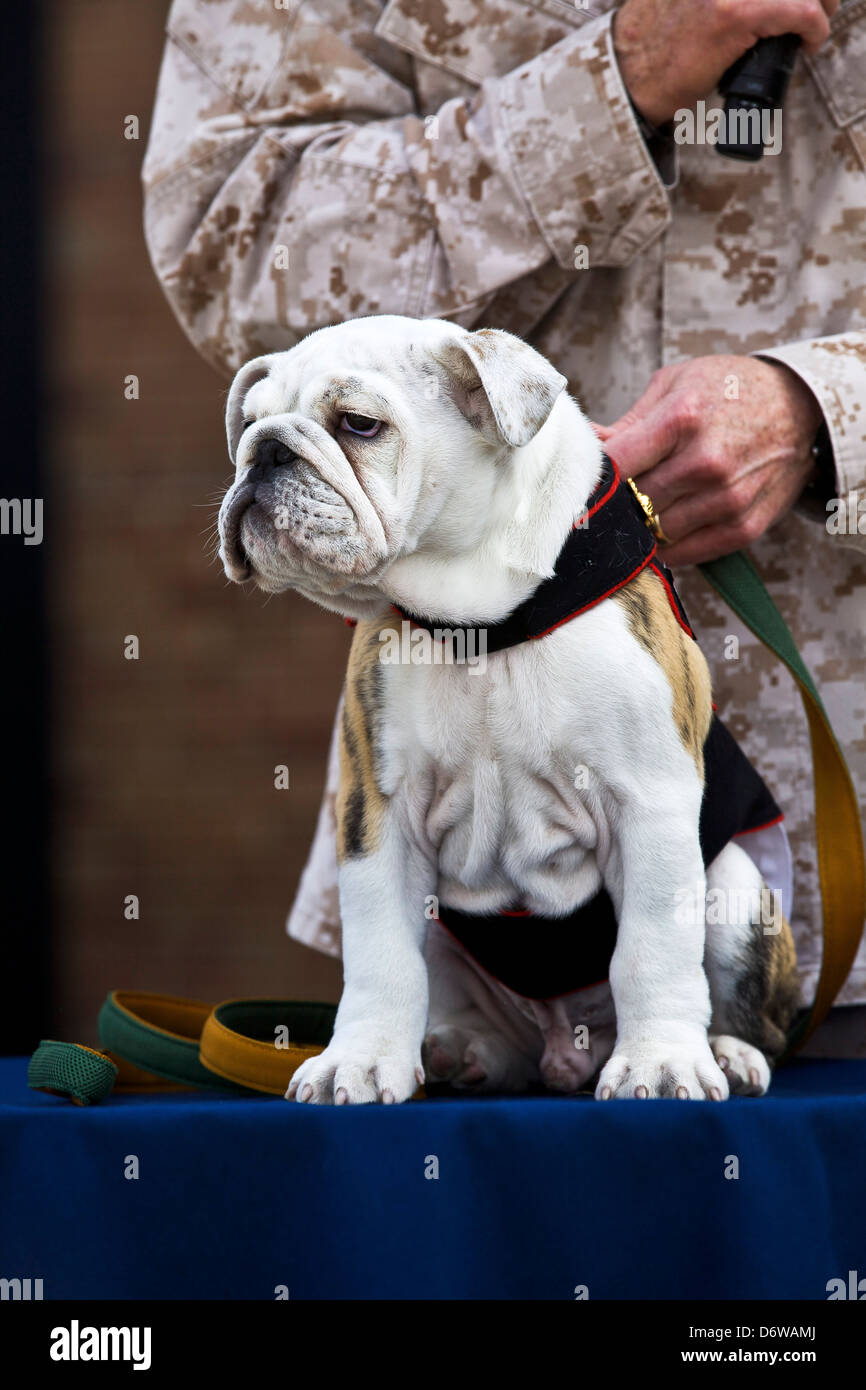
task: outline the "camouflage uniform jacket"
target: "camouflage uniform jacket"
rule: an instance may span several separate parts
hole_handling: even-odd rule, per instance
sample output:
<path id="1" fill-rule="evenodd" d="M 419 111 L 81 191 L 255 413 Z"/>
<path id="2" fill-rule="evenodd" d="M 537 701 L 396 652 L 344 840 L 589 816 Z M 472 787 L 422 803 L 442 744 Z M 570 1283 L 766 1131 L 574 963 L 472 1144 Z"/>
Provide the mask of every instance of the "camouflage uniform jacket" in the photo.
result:
<path id="1" fill-rule="evenodd" d="M 723 159 L 706 144 L 671 145 L 656 164 L 644 142 L 618 71 L 610 31 L 615 4 L 530 0 L 175 0 L 145 167 L 146 233 L 153 262 L 177 317 L 199 351 L 224 373 L 262 351 L 286 348 L 318 326 L 375 312 L 448 317 L 466 326 L 503 327 L 531 341 L 567 375 L 572 393 L 593 418 L 609 423 L 633 404 L 658 366 L 710 353 L 758 354 L 784 361 L 810 385 L 823 409 L 835 452 L 836 492 L 846 500 L 847 533 L 831 534 L 823 511 L 802 502 L 751 549 L 817 680 L 866 806 L 866 54 L 866 0 L 846 0 L 833 20 L 831 37 L 814 58 L 799 57 L 786 101 L 782 152 L 753 166 Z M 794 924 L 806 993 L 815 982 L 820 954 L 820 907 L 812 829 L 811 761 L 806 725 L 793 682 L 691 569 L 680 573 L 680 589 L 711 666 L 718 709 L 784 806 L 794 854 Z M 334 954 L 340 949 L 334 882 L 332 768 L 317 836 L 290 922 L 291 933 Z M 841 1000 L 866 1002 L 866 949 L 862 949 Z"/>

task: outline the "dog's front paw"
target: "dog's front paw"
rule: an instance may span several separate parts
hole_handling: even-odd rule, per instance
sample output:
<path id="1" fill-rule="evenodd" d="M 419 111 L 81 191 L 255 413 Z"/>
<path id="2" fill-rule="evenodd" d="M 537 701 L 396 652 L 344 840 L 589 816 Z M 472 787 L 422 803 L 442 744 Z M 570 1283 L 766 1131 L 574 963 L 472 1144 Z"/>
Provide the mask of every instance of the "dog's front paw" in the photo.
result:
<path id="1" fill-rule="evenodd" d="M 595 1094 L 597 1099 L 639 1098 L 727 1099 L 729 1092 L 728 1081 L 717 1063 L 705 1034 L 701 1032 L 675 1041 L 660 1041 L 624 1040 L 618 1043 L 612 1055 L 601 1072 Z"/>
<path id="2" fill-rule="evenodd" d="M 770 1067 L 764 1054 L 747 1042 L 729 1035 L 711 1035 L 709 1041 L 714 1055 L 719 1065 L 726 1075 L 731 1093 L 742 1096 L 762 1096 L 769 1088 L 771 1076 Z"/>
<path id="3" fill-rule="evenodd" d="M 408 1100 L 424 1079 L 420 1056 L 395 1040 L 377 1035 L 345 1037 L 336 1034 L 324 1052 L 302 1063 L 292 1078 L 285 1097 L 306 1103 L 331 1104 L 395 1103 Z"/>

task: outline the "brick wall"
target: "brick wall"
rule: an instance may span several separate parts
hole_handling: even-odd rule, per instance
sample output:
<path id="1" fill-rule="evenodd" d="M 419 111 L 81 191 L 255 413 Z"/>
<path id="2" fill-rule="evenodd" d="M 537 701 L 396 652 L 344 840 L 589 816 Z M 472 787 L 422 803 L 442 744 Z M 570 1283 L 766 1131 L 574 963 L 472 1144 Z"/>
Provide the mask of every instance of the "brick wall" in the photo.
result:
<path id="1" fill-rule="evenodd" d="M 206 547 L 217 495 L 229 475 L 222 421 L 226 384 L 200 361 L 176 324 L 150 269 L 142 235 L 139 179 L 168 6 L 155 0 L 66 0 L 46 6 L 48 435 L 51 497 L 46 533 L 52 636 L 55 951 L 59 1002 L 58 1037 L 92 1039 L 100 1001 L 109 988 L 123 986 L 216 998 L 255 993 L 337 998 L 340 967 L 284 936 L 284 920 L 308 849 L 321 789 L 328 736 L 349 642 L 348 628 L 295 597 L 274 599 L 228 587 Z M 290 767 L 291 790 L 275 791 L 273 769 L 280 762 Z M 125 920 L 124 899 L 132 893 L 140 899 L 140 919 Z M 124 139 L 124 117 L 140 117 L 141 139 Z M 125 400 L 124 377 L 139 377 L 140 399 Z M 139 638 L 139 660 L 124 659 L 124 638 Z"/>

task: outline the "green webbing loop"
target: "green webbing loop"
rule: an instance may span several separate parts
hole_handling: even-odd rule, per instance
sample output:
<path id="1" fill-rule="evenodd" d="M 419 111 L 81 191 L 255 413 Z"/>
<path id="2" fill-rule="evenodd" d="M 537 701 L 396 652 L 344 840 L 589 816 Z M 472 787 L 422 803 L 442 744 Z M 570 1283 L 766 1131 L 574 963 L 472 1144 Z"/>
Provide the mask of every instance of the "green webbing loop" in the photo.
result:
<path id="1" fill-rule="evenodd" d="M 112 1090 L 117 1074 L 117 1067 L 110 1059 L 83 1046 L 52 1040 L 42 1040 L 30 1060 L 28 1068 L 28 1086 L 33 1089 L 43 1090 L 66 1095 L 79 1104 L 87 1105 L 102 1101 Z"/>

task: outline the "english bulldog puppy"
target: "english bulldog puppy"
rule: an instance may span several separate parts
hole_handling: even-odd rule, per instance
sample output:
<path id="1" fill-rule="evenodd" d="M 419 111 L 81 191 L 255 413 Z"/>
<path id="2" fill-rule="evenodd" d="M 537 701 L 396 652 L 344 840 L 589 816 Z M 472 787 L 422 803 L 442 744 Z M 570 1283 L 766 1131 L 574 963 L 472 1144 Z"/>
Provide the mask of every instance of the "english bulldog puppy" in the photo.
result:
<path id="1" fill-rule="evenodd" d="M 639 495 L 608 459 L 560 373 L 527 344 L 500 330 L 469 331 L 446 321 L 380 315 L 315 331 L 289 351 L 260 356 L 239 370 L 227 400 L 227 440 L 236 475 L 219 511 L 220 553 L 228 578 L 275 594 L 290 589 L 355 622 L 341 721 L 337 851 L 345 984 L 330 1045 L 295 1071 L 287 1097 L 318 1104 L 405 1101 L 425 1079 L 465 1090 L 516 1091 L 540 1085 L 571 1094 L 594 1085 L 596 1098 L 722 1098 L 764 1093 L 799 1002 L 794 949 L 779 892 L 764 879 L 758 848 L 780 868 L 780 812 L 713 710 L 708 669 L 657 549 Z"/>

